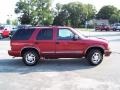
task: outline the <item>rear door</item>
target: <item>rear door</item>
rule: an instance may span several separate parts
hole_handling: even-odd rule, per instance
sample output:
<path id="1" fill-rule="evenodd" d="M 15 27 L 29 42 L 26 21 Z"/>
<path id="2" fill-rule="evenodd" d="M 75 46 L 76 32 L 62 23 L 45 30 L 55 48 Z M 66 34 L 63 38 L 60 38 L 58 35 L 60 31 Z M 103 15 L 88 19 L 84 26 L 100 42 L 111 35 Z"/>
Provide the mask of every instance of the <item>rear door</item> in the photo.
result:
<path id="1" fill-rule="evenodd" d="M 39 47 L 41 54 L 42 55 L 46 57 L 53 57 L 55 54 L 55 47 L 54 34 L 53 35 L 54 31 L 53 33 L 53 28 L 41 28 L 37 35 L 35 44 Z"/>

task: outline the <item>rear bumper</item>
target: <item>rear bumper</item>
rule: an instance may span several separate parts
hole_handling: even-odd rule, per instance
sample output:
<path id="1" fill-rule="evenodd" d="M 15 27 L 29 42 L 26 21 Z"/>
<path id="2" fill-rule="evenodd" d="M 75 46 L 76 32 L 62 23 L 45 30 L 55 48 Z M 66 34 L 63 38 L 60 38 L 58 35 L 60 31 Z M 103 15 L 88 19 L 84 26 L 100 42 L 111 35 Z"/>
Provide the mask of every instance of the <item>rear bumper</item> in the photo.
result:
<path id="1" fill-rule="evenodd" d="M 112 52 L 109 50 L 105 50 L 104 54 L 106 55 L 104 56 L 110 56 Z"/>
<path id="2" fill-rule="evenodd" d="M 20 57 L 21 56 L 20 52 L 16 51 L 8 50 L 8 54 L 11 56 Z"/>

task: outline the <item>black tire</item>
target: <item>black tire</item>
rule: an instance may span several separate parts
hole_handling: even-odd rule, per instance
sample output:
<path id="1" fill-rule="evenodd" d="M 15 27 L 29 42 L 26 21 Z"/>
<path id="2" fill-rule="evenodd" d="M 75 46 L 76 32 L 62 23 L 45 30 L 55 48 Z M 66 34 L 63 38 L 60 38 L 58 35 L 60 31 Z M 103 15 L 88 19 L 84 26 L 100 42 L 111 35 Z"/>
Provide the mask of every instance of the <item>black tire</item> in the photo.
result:
<path id="1" fill-rule="evenodd" d="M 91 49 L 93 50 L 89 50 L 91 51 L 88 53 L 86 58 L 90 64 L 90 65 L 95 66 L 99 65 L 103 60 L 103 53 L 99 50 L 95 49 Z M 95 58 L 95 53 L 97 55 Z M 98 57 L 98 61 L 97 59 Z M 94 58 L 94 61 L 93 59 Z M 96 61 L 95 59 L 96 58 Z"/>
<path id="2" fill-rule="evenodd" d="M 32 50 L 30 51 L 28 51 L 23 54 L 23 59 L 22 59 L 24 63 L 28 66 L 33 66 L 37 64 L 40 58 L 38 54 L 36 54 L 38 53 Z"/>

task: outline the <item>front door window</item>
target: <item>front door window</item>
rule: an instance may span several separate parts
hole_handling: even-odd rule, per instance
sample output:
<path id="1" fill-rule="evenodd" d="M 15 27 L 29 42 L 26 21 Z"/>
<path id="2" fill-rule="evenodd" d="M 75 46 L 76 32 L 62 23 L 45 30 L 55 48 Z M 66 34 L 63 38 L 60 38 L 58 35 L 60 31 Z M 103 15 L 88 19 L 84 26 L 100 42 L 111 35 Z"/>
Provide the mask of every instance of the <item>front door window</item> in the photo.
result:
<path id="1" fill-rule="evenodd" d="M 72 32 L 68 29 L 59 29 L 57 36 L 57 40 L 72 40 L 74 35 L 73 32 Z"/>

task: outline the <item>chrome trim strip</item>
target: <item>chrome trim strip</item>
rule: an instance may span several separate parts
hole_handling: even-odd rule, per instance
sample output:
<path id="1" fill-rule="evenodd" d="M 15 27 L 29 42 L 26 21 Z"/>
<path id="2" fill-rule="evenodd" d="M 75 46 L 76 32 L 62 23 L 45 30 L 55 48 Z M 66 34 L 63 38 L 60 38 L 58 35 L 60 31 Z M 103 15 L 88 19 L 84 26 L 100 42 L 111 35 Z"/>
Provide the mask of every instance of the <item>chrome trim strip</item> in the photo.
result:
<path id="1" fill-rule="evenodd" d="M 41 52 L 44 53 L 58 53 L 56 54 L 61 53 L 75 53 L 78 54 L 83 52 L 81 51 L 61 51 L 53 52 L 55 51 L 51 51 L 49 52 Z"/>

